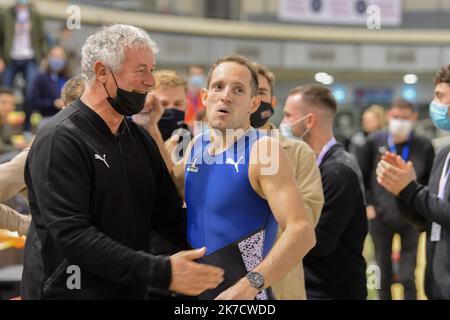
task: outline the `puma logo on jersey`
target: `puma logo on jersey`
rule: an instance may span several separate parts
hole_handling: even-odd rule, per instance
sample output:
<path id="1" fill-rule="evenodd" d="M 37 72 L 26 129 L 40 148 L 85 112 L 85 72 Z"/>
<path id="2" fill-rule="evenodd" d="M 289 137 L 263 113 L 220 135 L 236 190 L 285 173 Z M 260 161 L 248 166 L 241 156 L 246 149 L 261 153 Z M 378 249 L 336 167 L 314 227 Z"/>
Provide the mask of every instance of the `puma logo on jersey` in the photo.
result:
<path id="1" fill-rule="evenodd" d="M 106 161 L 106 154 L 103 154 L 103 157 L 99 156 L 101 155 L 96 154 L 94 155 L 96 160 L 100 160 L 100 161 L 104 162 L 105 165 L 109 168 L 110 168 L 107 162 Z"/>
<path id="2" fill-rule="evenodd" d="M 237 162 L 233 162 L 235 161 L 231 158 L 227 158 L 226 160 L 226 164 L 232 164 L 235 168 L 236 172 L 239 173 L 238 165 L 239 163 L 243 158 L 243 156 L 241 156 L 238 160 Z"/>

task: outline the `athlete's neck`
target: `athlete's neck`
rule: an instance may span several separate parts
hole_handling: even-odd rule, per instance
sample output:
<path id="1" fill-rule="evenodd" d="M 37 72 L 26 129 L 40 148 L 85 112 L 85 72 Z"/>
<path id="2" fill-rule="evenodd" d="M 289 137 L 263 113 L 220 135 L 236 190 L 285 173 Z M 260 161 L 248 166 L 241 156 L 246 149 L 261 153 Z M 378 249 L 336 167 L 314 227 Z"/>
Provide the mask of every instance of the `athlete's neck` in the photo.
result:
<path id="1" fill-rule="evenodd" d="M 213 155 L 221 152 L 227 149 L 237 141 L 251 128 L 249 124 L 243 128 L 232 129 L 228 129 L 224 131 L 215 129 L 210 130 L 210 139 L 211 143 L 210 150 Z"/>

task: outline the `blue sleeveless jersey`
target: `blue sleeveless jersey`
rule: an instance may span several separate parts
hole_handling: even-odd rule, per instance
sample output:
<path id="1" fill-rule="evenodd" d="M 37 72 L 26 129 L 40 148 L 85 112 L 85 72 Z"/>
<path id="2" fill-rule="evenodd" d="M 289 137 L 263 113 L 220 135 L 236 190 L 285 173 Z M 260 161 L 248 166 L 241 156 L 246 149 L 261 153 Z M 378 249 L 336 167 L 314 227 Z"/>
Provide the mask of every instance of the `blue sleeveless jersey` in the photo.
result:
<path id="1" fill-rule="evenodd" d="M 193 248 L 207 247 L 205 262 L 217 265 L 225 269 L 226 273 L 236 273 L 237 279 L 228 279 L 231 285 L 237 280 L 258 265 L 271 249 L 276 239 L 278 227 L 267 201 L 259 196 L 253 189 L 250 183 L 248 175 L 251 149 L 253 145 L 262 135 L 256 130 L 251 128 L 232 146 L 221 153 L 214 156 L 209 155 L 210 143 L 208 133 L 196 139 L 187 161 L 185 175 L 185 194 L 188 216 L 188 239 Z M 225 280 L 223 285 L 211 297 L 228 285 Z M 263 292 L 258 298 L 264 299 L 268 296 Z M 242 270 L 237 271 L 239 265 Z"/>

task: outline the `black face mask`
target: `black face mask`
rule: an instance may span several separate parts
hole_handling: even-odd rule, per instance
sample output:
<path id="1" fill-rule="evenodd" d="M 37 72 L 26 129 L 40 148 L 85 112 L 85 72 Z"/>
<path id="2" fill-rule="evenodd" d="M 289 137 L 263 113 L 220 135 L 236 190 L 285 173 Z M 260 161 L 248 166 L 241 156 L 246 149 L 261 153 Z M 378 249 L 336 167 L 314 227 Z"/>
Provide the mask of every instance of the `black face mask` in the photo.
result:
<path id="1" fill-rule="evenodd" d="M 112 75 L 117 87 L 116 97 L 112 99 L 104 83 L 103 85 L 108 95 L 107 100 L 114 109 L 120 114 L 124 116 L 131 116 L 140 113 L 144 107 L 147 94 L 144 94 L 136 92 L 130 92 L 122 89 L 118 86 L 117 82 L 113 73 L 111 72 Z"/>
<path id="2" fill-rule="evenodd" d="M 177 109 L 171 108 L 167 108 L 164 112 L 159 122 L 158 121 L 158 126 L 164 141 L 170 138 L 175 130 L 182 128 L 183 129 L 188 129 L 188 126 L 184 122 L 185 112 Z"/>
<path id="3" fill-rule="evenodd" d="M 273 114 L 274 113 L 274 109 L 271 104 L 263 101 L 261 101 L 259 108 L 255 112 L 251 114 L 250 119 L 250 123 L 252 127 L 257 128 L 258 128 L 264 125 Z"/>

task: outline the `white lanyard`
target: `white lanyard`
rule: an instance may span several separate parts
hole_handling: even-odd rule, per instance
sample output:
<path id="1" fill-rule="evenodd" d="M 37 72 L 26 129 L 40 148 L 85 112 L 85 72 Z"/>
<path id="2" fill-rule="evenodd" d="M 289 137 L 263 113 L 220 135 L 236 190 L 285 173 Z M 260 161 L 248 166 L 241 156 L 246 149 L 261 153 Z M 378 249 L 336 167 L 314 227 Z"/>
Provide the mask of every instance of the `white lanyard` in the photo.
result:
<path id="1" fill-rule="evenodd" d="M 337 142 L 335 139 L 336 138 L 331 138 L 327 143 L 322 149 L 317 158 L 316 162 L 318 166 L 320 166 L 326 154 Z"/>

